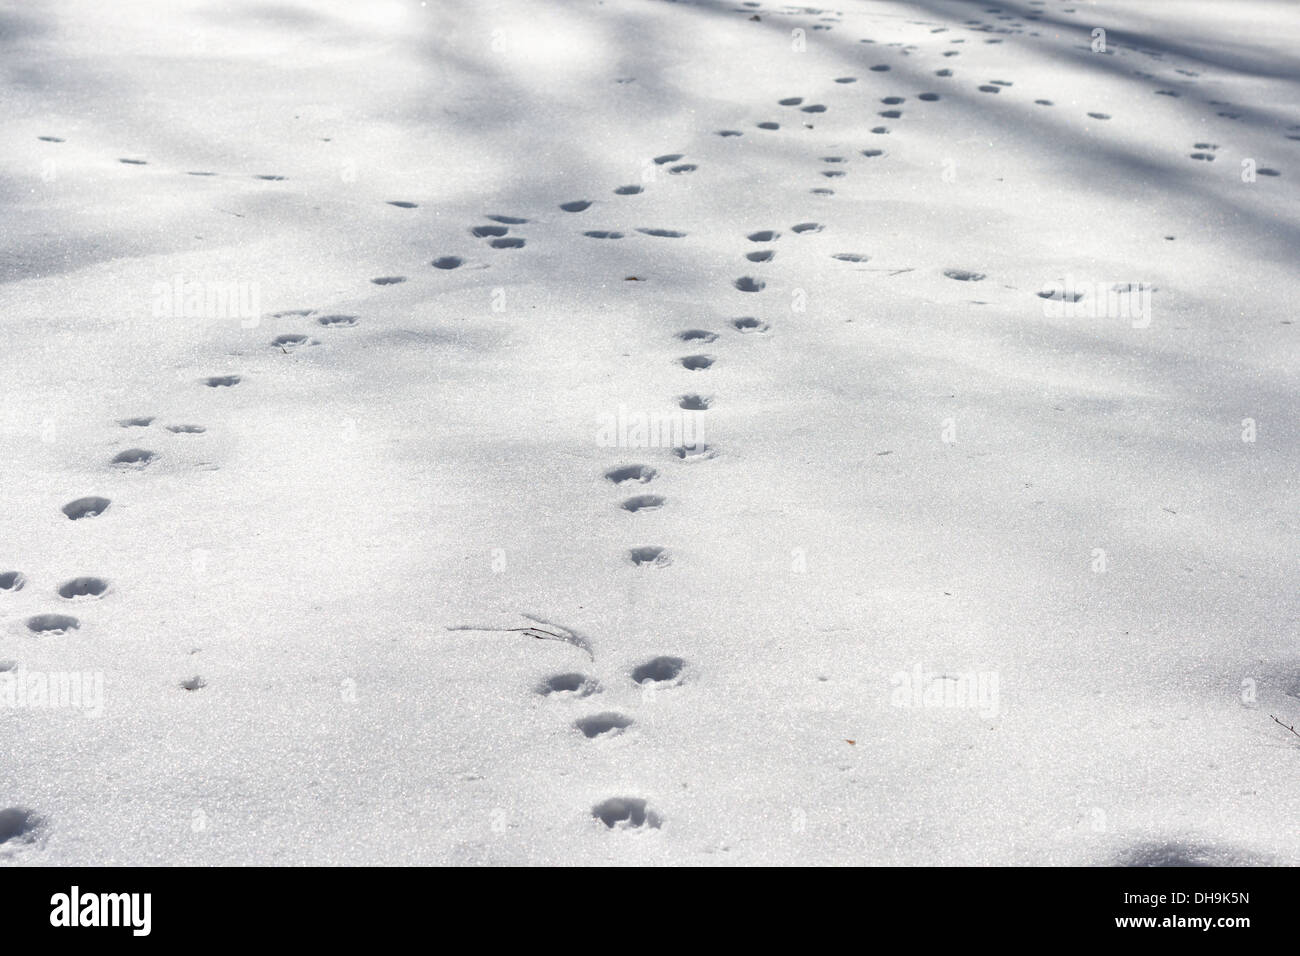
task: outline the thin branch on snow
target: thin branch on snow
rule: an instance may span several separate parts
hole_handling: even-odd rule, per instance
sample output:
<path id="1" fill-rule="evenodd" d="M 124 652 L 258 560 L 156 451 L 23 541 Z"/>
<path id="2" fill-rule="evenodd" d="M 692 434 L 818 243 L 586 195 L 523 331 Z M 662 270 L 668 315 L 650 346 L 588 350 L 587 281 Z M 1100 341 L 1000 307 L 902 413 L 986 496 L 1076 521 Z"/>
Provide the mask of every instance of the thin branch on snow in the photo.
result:
<path id="1" fill-rule="evenodd" d="M 1284 724 L 1280 719 L 1273 715 L 1269 715 L 1273 720 L 1281 726 L 1290 731 L 1294 736 L 1300 737 L 1300 732 L 1297 732 L 1293 725 Z"/>
<path id="2" fill-rule="evenodd" d="M 539 640 L 555 640 L 570 644 L 584 651 L 594 662 L 594 652 L 588 640 L 581 635 L 569 629 L 526 613 L 521 614 L 528 619 L 555 629 L 558 633 L 539 627 L 504 627 L 465 625 L 447 626 L 448 631 L 475 631 L 513 633 L 522 633 Z"/>

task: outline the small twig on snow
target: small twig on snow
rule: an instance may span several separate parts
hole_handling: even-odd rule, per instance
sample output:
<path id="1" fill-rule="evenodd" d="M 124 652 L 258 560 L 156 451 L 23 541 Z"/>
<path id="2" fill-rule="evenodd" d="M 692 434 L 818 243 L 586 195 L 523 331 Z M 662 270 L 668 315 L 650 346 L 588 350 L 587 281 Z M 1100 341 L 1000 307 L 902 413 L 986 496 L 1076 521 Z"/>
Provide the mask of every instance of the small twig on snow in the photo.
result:
<path id="1" fill-rule="evenodd" d="M 1278 718 L 1273 715 L 1269 716 L 1277 723 L 1289 731 L 1295 736 L 1300 737 L 1300 732 L 1297 732 L 1294 726 L 1285 724 Z"/>
<path id="2" fill-rule="evenodd" d="M 447 630 L 458 631 L 485 631 L 509 633 L 522 633 L 539 640 L 555 640 L 570 644 L 584 651 L 594 662 L 594 652 L 588 640 L 580 634 L 562 626 L 521 612 L 524 617 L 554 629 L 553 631 L 538 627 L 499 627 L 467 625 L 448 626 Z"/>

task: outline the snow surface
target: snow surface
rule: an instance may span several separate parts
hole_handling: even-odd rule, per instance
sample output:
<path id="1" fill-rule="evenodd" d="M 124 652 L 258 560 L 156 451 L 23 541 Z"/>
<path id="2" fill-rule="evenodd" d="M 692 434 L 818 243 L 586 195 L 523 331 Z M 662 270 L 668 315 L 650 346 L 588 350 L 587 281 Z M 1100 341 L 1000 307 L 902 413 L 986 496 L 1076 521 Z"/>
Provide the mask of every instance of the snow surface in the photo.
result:
<path id="1" fill-rule="evenodd" d="M 1299 722 L 1295 268 L 1300 247 L 1300 13 L 1291 2 L 846 2 L 824 9 L 702 1 L 59 2 L 1 11 L 0 455 L 5 465 L 0 594 L 0 692 L 73 672 L 102 680 L 100 707 L 0 706 L 0 861 L 19 864 L 1109 864 L 1300 862 L 1300 741 L 1269 718 Z M 619 444 L 618 418 L 703 428 L 704 454 Z M 249 295 L 248 316 L 167 295 L 174 283 Z M 1142 315 L 1094 314 L 1114 283 L 1135 283 Z M 1085 289 L 1078 312 L 1036 293 Z M 607 471 L 637 464 L 649 480 L 611 481 Z"/>

